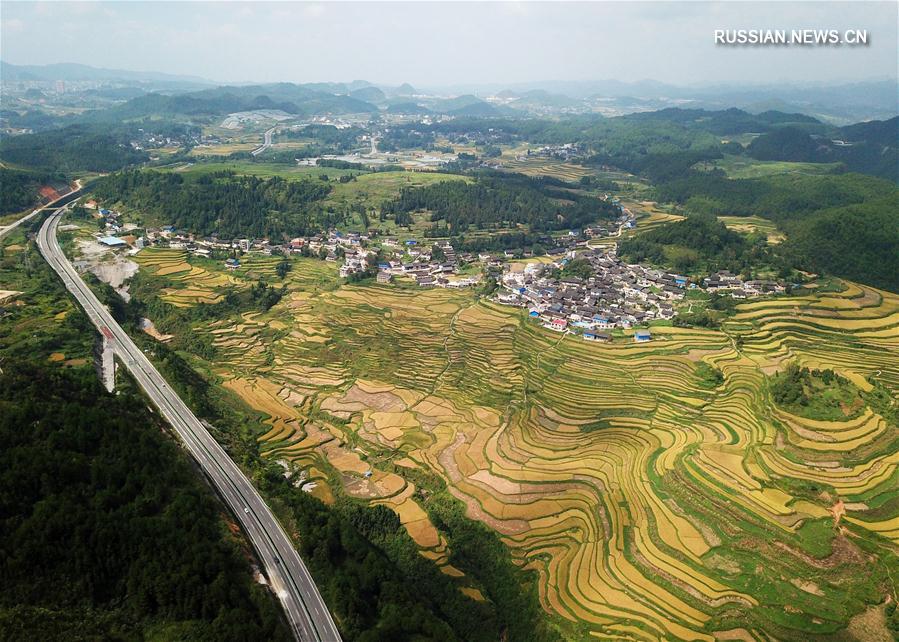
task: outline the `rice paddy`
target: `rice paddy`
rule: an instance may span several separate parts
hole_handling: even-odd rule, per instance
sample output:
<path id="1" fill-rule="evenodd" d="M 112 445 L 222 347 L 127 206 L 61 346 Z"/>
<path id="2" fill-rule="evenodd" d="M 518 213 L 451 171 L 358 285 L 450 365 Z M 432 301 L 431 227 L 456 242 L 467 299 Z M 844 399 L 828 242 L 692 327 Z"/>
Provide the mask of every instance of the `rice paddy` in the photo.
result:
<path id="1" fill-rule="evenodd" d="M 549 176 L 569 182 L 576 183 L 584 176 L 594 176 L 595 172 L 583 166 L 558 160 L 535 156 L 530 158 L 503 160 L 502 166 L 504 170 L 511 171 L 534 177 Z"/>
<path id="2" fill-rule="evenodd" d="M 236 283 L 235 279 L 216 271 L 209 271 L 202 267 L 189 263 L 186 251 L 177 249 L 155 248 L 148 248 L 137 254 L 134 259 L 142 268 L 159 277 L 164 277 L 172 285 L 163 289 L 159 298 L 178 307 L 185 307 L 201 303 L 218 303 L 222 298 L 222 288 Z"/>
<path id="3" fill-rule="evenodd" d="M 263 455 L 303 472 L 303 487 L 327 502 L 339 494 L 392 509 L 420 548 L 471 596 L 484 596 L 452 563 L 452 544 L 430 520 L 420 482 L 424 474 L 439 476 L 470 517 L 497 531 L 518 564 L 539 573 L 539 597 L 547 612 L 574 623 L 572 635 L 602 639 L 800 639 L 837 633 L 872 605 L 895 599 L 899 540 L 899 432 L 895 423 L 899 368 L 899 296 L 848 283 L 842 291 L 742 303 L 721 330 L 658 327 L 651 343 L 592 344 L 537 327 L 519 310 L 479 301 L 470 293 L 373 285 L 336 285 L 325 272 L 334 266 L 308 260 L 287 275 L 288 295 L 266 314 L 253 313 L 200 326 L 218 349 L 213 369 L 223 385 L 268 418 L 260 442 Z M 818 421 L 786 413 L 771 401 L 767 377 L 790 363 L 835 370 L 866 393 L 866 406 L 841 421 Z M 185 289 L 199 288 L 182 258 L 171 252 L 148 262 L 173 280 L 184 274 Z M 710 389 L 696 372 L 701 362 L 723 373 L 723 383 Z"/>

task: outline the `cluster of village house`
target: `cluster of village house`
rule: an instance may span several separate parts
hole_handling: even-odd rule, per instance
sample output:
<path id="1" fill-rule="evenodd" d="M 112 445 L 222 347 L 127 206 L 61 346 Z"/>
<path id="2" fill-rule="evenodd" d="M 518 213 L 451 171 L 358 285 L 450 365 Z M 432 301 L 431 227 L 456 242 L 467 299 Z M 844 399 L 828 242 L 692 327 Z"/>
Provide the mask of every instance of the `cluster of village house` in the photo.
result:
<path id="1" fill-rule="evenodd" d="M 395 276 L 413 278 L 419 287 L 437 287 L 462 288 L 474 286 L 481 280 L 477 277 L 457 276 L 461 260 L 467 263 L 475 259 L 471 254 L 464 254 L 458 257 L 452 245 L 445 241 L 441 241 L 429 247 L 419 247 L 417 241 L 411 239 L 401 242 L 394 238 L 386 238 L 380 242 L 381 259 L 377 266 L 377 283 L 390 283 Z M 341 277 L 348 277 L 356 272 L 365 271 L 368 267 L 368 261 L 374 250 L 359 248 L 352 252 L 346 252 L 340 271 Z"/>
<path id="2" fill-rule="evenodd" d="M 95 201 L 88 201 L 87 207 L 98 211 L 97 215 L 105 220 L 105 232 L 97 235 L 98 242 L 111 247 L 131 247 L 141 249 L 149 245 L 162 245 L 175 249 L 183 249 L 192 254 L 209 259 L 215 251 L 235 252 L 234 256 L 225 259 L 224 266 L 233 270 L 240 267 L 240 260 L 235 253 L 257 252 L 266 255 L 288 255 L 308 251 L 316 255 L 323 255 L 326 261 L 336 262 L 342 257 L 339 275 L 344 278 L 369 269 L 369 261 L 377 252 L 368 245 L 372 238 L 369 234 L 355 232 L 343 233 L 334 230 L 309 237 L 297 237 L 281 245 L 273 244 L 266 239 L 221 239 L 216 236 L 203 237 L 177 232 L 173 226 L 164 226 L 158 229 L 148 228 L 142 236 L 129 235 L 119 221 L 119 213 L 98 207 Z M 477 258 L 467 253 L 457 257 L 455 250 L 447 241 L 439 242 L 432 246 L 420 247 L 415 240 L 400 241 L 394 238 L 386 238 L 379 241 L 382 257 L 377 266 L 377 282 L 388 283 L 396 276 L 412 278 L 420 287 L 443 287 L 456 288 L 471 287 L 480 281 L 479 277 L 457 277 L 460 258 L 465 264 Z M 435 257 L 433 247 L 438 247 L 443 256 L 438 261 Z M 484 260 L 493 258 L 482 254 Z M 126 235 L 116 236 L 125 230 Z"/>
<path id="3" fill-rule="evenodd" d="M 502 287 L 495 297 L 499 303 L 529 308 L 529 316 L 538 320 L 545 327 L 558 332 L 578 332 L 589 341 L 609 341 L 611 336 L 606 330 L 632 327 L 657 319 L 671 319 L 675 313 L 673 302 L 684 298 L 687 290 L 699 287 L 686 276 L 668 273 L 640 265 L 626 264 L 617 257 L 615 245 L 581 252 L 569 251 L 565 257 L 552 263 L 529 263 L 521 270 L 506 267 L 501 278 Z M 726 291 L 736 298 L 783 292 L 783 286 L 773 281 L 746 281 L 728 272 L 718 272 L 703 280 L 708 291 Z M 561 270 L 575 257 L 589 261 L 593 274 L 589 278 L 563 277 Z M 650 330 L 638 329 L 634 335 L 635 342 L 650 341 Z"/>
<path id="4" fill-rule="evenodd" d="M 533 149 L 527 149 L 526 153 L 517 155 L 516 160 L 521 161 L 533 157 L 553 158 L 558 160 L 567 161 L 572 160 L 573 158 L 582 154 L 582 150 L 576 143 L 565 143 L 567 144 L 549 145 Z"/>
<path id="5" fill-rule="evenodd" d="M 412 278 L 420 287 L 461 288 L 475 286 L 481 278 L 458 275 L 460 265 L 478 261 L 489 269 L 502 270 L 501 287 L 495 298 L 499 303 L 529 308 L 529 315 L 553 331 L 581 333 L 585 340 L 608 341 L 611 337 L 607 330 L 638 326 L 656 319 L 671 319 L 675 314 L 673 302 L 684 298 L 687 289 L 700 287 L 687 277 L 621 261 L 617 256 L 615 245 L 590 249 L 583 237 L 614 236 L 635 224 L 634 216 L 624 207 L 620 219 L 553 239 L 555 246 L 547 250 L 551 263 L 509 264 L 508 260 L 521 254 L 511 251 L 500 253 L 460 254 L 446 241 L 420 245 L 413 239 L 379 238 L 373 233 L 331 231 L 307 237 L 298 237 L 278 246 L 265 239 L 223 239 L 179 233 L 171 226 L 146 230 L 143 237 L 113 236 L 123 230 L 117 212 L 100 208 L 93 202 L 88 202 L 106 221 L 107 236 L 100 236 L 99 241 L 110 246 L 130 245 L 138 249 L 150 244 L 162 244 L 208 258 L 215 251 L 259 252 L 266 255 L 310 252 L 333 262 L 343 260 L 338 272 L 344 278 L 369 269 L 369 261 L 381 250 L 376 279 L 380 283 L 389 283 L 396 277 Z M 725 271 L 719 271 L 704 279 L 702 284 L 707 292 L 725 292 L 738 299 L 783 292 L 784 286 L 774 281 L 747 280 Z M 559 273 L 573 258 L 587 259 L 593 275 L 586 279 Z M 633 337 L 639 342 L 652 339 L 649 330 L 637 329 Z M 224 260 L 228 269 L 240 268 L 240 260 L 235 255 Z"/>

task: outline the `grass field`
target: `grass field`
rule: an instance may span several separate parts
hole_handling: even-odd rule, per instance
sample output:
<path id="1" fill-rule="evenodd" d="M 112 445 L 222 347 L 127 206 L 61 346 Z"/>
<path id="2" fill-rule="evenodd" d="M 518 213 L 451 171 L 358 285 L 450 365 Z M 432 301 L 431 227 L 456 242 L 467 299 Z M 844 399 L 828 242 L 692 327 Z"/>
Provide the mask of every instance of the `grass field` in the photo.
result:
<path id="1" fill-rule="evenodd" d="M 723 159 L 701 164 L 709 168 L 723 169 L 729 178 L 757 178 L 775 175 L 795 173 L 812 175 L 829 174 L 833 173 L 839 169 L 840 163 L 818 163 L 775 161 L 761 161 L 741 156 L 726 155 Z"/>
<path id="2" fill-rule="evenodd" d="M 896 595 L 899 536 L 899 445 L 895 400 L 899 384 L 899 296 L 849 283 L 841 291 L 747 302 L 719 331 L 658 326 L 649 344 L 634 344 L 628 332 L 611 344 L 596 345 L 541 329 L 518 310 L 479 301 L 472 293 L 372 285 L 340 285 L 334 264 L 304 259 L 286 277 L 287 296 L 267 313 L 249 313 L 196 326 L 217 346 L 216 359 L 204 367 L 227 389 L 268 419 L 259 444 L 265 456 L 302 471 L 312 493 L 327 502 L 341 495 L 392 509 L 425 555 L 455 577 L 452 540 L 431 520 L 420 480 L 437 474 L 471 517 L 496 530 L 521 566 L 538 571 L 540 600 L 548 612 L 574 622 L 574 637 L 609 639 L 804 639 L 841 634 L 853 617 Z M 867 403 L 840 421 L 817 421 L 790 414 L 770 401 L 768 377 L 792 362 L 813 368 L 832 368 L 860 389 Z M 183 275 L 186 288 L 204 287 L 170 255 L 155 268 Z M 479 589 L 463 575 L 459 582 L 469 594 Z M 721 372 L 721 384 L 708 384 L 709 371 Z"/>
<path id="3" fill-rule="evenodd" d="M 357 176 L 355 181 L 335 184 L 330 195 L 326 198 L 325 203 L 337 208 L 356 204 L 360 204 L 367 208 L 376 208 L 385 202 L 397 196 L 403 188 L 424 186 L 445 181 L 460 181 L 471 182 L 470 178 L 457 175 L 432 172 L 393 171 L 362 174 Z"/>

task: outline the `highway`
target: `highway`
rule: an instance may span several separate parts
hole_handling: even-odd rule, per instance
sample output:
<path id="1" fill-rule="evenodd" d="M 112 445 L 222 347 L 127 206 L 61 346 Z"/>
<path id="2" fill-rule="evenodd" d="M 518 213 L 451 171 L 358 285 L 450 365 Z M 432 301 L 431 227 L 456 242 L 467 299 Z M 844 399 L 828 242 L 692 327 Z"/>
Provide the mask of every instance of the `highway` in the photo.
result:
<path id="1" fill-rule="evenodd" d="M 281 601 L 296 638 L 302 641 L 338 642 L 340 638 L 337 628 L 310 574 L 281 525 L 252 484 L 175 392 L 79 276 L 61 250 L 57 238 L 57 227 L 66 207 L 62 206 L 52 212 L 38 232 L 38 245 L 42 254 L 86 312 L 91 321 L 110 342 L 122 365 L 127 368 L 161 414 L 174 428 L 185 447 L 199 464 L 220 495 L 238 519 L 264 566 L 270 585 Z"/>
<path id="2" fill-rule="evenodd" d="M 264 133 L 264 140 L 263 145 L 256 149 L 251 152 L 253 156 L 257 156 L 272 146 L 272 139 L 276 128 L 273 127 Z"/>

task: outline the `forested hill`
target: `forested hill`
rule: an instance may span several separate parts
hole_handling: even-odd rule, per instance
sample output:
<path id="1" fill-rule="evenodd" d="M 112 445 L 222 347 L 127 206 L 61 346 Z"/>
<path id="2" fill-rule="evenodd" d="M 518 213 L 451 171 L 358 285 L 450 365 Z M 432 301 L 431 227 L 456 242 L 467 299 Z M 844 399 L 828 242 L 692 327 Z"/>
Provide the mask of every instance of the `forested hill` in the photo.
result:
<path id="1" fill-rule="evenodd" d="M 0 241 L 0 283 L 19 291 L 0 310 L 0 581 L 0 640 L 292 640 L 276 597 L 253 579 L 249 545 L 231 528 L 224 509 L 175 441 L 164 433 L 165 426 L 129 379 L 121 377 L 116 395 L 105 393 L 89 360 L 96 331 L 27 237 L 41 224 L 33 221 Z"/>
<path id="2" fill-rule="evenodd" d="M 648 261 L 657 264 L 669 264 L 680 273 L 700 276 L 714 271 L 727 269 L 738 274 L 750 269 L 766 258 L 764 245 L 751 243 L 743 234 L 730 230 L 712 215 L 696 214 L 682 220 L 655 228 L 621 243 L 619 254 L 632 262 Z"/>
<path id="3" fill-rule="evenodd" d="M 849 170 L 890 179 L 899 182 L 899 117 L 887 121 L 857 124 L 832 133 L 828 136 L 819 135 L 814 136 L 796 127 L 784 127 L 758 137 L 747 148 L 747 155 L 759 160 L 792 161 L 827 163 L 838 162 L 844 164 Z M 844 138 L 830 138 L 840 135 Z"/>
<path id="4" fill-rule="evenodd" d="M 43 186 L 51 184 L 65 185 L 65 178 L 58 174 L 48 172 L 0 168 L 0 215 L 16 212 L 20 212 L 38 203 L 40 199 L 39 189 Z"/>
<path id="5" fill-rule="evenodd" d="M 694 172 L 689 177 L 662 184 L 655 190 L 660 201 L 679 203 L 688 211 L 716 215 L 760 216 L 774 221 L 787 235 L 787 241 L 778 250 L 788 262 L 802 269 L 833 274 L 899 293 L 899 196 L 899 187 L 890 181 L 854 174 L 831 176 L 782 175 L 755 179 L 728 179 L 717 175 Z"/>
<path id="6" fill-rule="evenodd" d="M 715 174 L 692 172 L 685 178 L 667 182 L 656 187 L 656 195 L 660 201 L 684 204 L 692 211 L 700 211 L 717 215 L 762 216 L 778 222 L 804 218 L 819 210 L 864 202 L 885 196 L 897 195 L 897 187 L 888 181 L 856 174 L 814 176 L 791 174 L 749 179 L 731 179 Z"/>
<path id="7" fill-rule="evenodd" d="M 554 181 L 533 179 L 520 175 L 487 175 L 470 184 L 457 181 L 440 182 L 429 186 L 404 189 L 399 197 L 383 206 L 383 211 L 394 216 L 399 224 L 409 223 L 409 213 L 418 210 L 431 211 L 431 219 L 443 234 L 461 234 L 471 229 L 496 229 L 526 225 L 532 231 L 543 231 L 584 227 L 602 218 L 614 218 L 618 213 L 617 207 L 593 197 L 562 189 Z"/>
<path id="8" fill-rule="evenodd" d="M 222 116 L 229 113 L 250 110 L 278 110 L 301 116 L 324 114 L 372 113 L 377 111 L 377 107 L 365 101 L 346 95 L 339 95 L 288 83 L 240 87 L 228 86 L 175 95 L 153 93 L 138 97 L 110 109 L 92 112 L 84 117 L 89 121 L 105 121 L 163 116 Z"/>
<path id="9" fill-rule="evenodd" d="M 330 192 L 329 184 L 319 180 L 290 181 L 277 177 L 266 179 L 227 172 L 187 177 L 181 174 L 152 171 L 131 171 L 105 177 L 94 185 L 93 194 L 107 202 L 119 202 L 126 208 L 133 209 L 150 222 L 168 224 L 203 235 L 217 234 L 221 238 L 263 237 L 278 239 L 285 235 L 292 236 L 317 232 L 332 226 L 337 222 L 336 216 L 313 206 Z"/>
<path id="10" fill-rule="evenodd" d="M 162 639 L 292 639 L 274 598 L 252 579 L 244 545 L 224 528 L 221 507 L 174 443 L 161 432 L 162 426 L 131 387 L 110 396 L 102 390 L 91 367 L 63 371 L 58 365 L 5 362 L 0 380 L 0 485 L 0 574 L 0 639 L 143 639 L 154 634 Z"/>
<path id="11" fill-rule="evenodd" d="M 127 128 L 104 128 L 85 125 L 73 125 L 68 127 L 28 135 L 5 137 L 0 142 L 0 160 L 15 165 L 47 172 L 67 174 L 80 171 L 105 172 L 117 170 L 128 165 L 144 162 L 149 158 L 146 152 L 132 149 Z"/>

